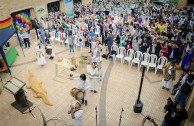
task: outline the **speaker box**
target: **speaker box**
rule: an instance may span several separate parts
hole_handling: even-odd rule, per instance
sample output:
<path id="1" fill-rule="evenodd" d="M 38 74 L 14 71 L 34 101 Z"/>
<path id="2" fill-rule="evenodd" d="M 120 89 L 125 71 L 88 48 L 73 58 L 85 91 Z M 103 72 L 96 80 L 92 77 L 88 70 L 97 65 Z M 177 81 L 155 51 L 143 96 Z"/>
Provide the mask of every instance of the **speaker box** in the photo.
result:
<path id="1" fill-rule="evenodd" d="M 17 94 L 14 95 L 14 97 L 17 103 L 22 105 L 24 107 L 28 106 L 27 105 L 26 98 L 24 97 L 26 97 L 23 89 L 19 90 Z"/>

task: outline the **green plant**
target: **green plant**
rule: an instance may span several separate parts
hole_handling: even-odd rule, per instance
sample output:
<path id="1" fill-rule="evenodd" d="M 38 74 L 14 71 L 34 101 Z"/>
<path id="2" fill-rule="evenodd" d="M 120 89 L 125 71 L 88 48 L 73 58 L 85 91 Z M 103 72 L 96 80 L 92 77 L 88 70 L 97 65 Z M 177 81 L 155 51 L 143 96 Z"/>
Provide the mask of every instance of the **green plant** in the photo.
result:
<path id="1" fill-rule="evenodd" d="M 74 55 L 71 59 L 71 60 L 75 60 L 75 59 Z"/>
<path id="2" fill-rule="evenodd" d="M 84 62 L 83 58 L 82 57 L 79 61 L 80 64 L 83 64 Z"/>

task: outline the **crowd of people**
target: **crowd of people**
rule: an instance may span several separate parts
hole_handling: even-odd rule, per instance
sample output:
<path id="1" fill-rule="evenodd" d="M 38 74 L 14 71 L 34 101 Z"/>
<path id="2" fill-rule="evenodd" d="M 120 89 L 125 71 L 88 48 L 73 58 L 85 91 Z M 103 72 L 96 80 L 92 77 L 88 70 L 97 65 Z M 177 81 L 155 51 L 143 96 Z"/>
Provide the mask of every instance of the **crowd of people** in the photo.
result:
<path id="1" fill-rule="evenodd" d="M 103 76 L 102 65 L 102 60 L 101 53 L 104 45 L 108 49 L 107 56 L 114 53 L 116 55 L 118 51 L 111 48 L 114 45 L 125 48 L 125 51 L 132 49 L 136 52 L 139 51 L 143 54 L 144 53 L 154 54 L 158 57 L 166 57 L 169 62 L 164 65 L 164 77 L 162 83 L 162 88 L 168 90 L 173 89 L 171 94 L 175 95 L 175 109 L 177 113 L 184 110 L 183 116 L 175 113 L 175 115 L 171 117 L 172 112 L 168 112 L 163 123 L 163 126 L 172 126 L 184 124 L 184 121 L 179 120 L 187 120 L 187 115 L 184 105 L 187 98 L 192 89 L 194 82 L 194 38 L 194 7 L 190 5 L 182 9 L 176 9 L 175 4 L 165 4 L 141 3 L 117 2 L 95 2 L 87 6 L 83 6 L 79 4 L 75 4 L 74 9 L 75 9 L 75 13 L 74 17 L 68 17 L 63 13 L 52 13 L 47 17 L 45 17 L 39 20 L 35 19 L 35 23 L 34 27 L 36 28 L 37 37 L 41 43 L 52 46 L 52 37 L 60 37 L 64 44 L 68 45 L 71 53 L 74 53 L 75 45 L 81 48 L 89 48 L 89 53 L 91 53 L 92 61 L 92 65 L 88 69 L 88 73 L 90 73 L 89 79 L 91 84 L 91 92 L 97 93 L 99 80 L 94 79 L 93 76 L 98 76 L 98 79 L 102 80 Z M 183 75 L 173 88 L 173 83 L 176 79 L 176 70 L 181 69 L 183 70 Z M 23 33 L 23 39 L 26 47 L 30 47 L 29 41 L 26 32 Z M 85 75 L 80 75 L 80 84 L 82 89 L 86 79 Z M 83 103 L 88 104 L 88 97 L 86 93 L 82 102 Z M 82 106 L 78 102 L 76 106 Z M 76 119 L 76 115 L 72 116 L 72 118 Z M 41 48 L 39 43 L 38 47 Z M 72 109 L 69 113 L 72 113 Z M 77 125 L 83 125 L 82 123 Z"/>

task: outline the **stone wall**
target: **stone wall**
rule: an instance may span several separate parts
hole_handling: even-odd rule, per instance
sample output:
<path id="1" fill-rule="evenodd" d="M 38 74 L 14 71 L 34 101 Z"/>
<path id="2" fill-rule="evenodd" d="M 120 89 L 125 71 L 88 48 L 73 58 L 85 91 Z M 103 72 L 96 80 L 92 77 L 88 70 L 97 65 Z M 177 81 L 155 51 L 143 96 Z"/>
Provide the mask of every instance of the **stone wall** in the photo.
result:
<path id="1" fill-rule="evenodd" d="M 33 10 L 36 10 L 36 7 L 41 5 L 45 5 L 47 8 L 47 4 L 52 2 L 59 1 L 60 1 L 60 10 L 64 12 L 65 11 L 63 3 L 64 3 L 63 0 L 1 0 L 0 3 L 0 20 L 6 19 L 6 18 L 10 16 L 11 13 L 27 9 L 30 9 L 30 12 L 33 18 L 36 16 L 36 12 Z M 47 15 L 48 15 L 48 11 L 46 10 Z"/>

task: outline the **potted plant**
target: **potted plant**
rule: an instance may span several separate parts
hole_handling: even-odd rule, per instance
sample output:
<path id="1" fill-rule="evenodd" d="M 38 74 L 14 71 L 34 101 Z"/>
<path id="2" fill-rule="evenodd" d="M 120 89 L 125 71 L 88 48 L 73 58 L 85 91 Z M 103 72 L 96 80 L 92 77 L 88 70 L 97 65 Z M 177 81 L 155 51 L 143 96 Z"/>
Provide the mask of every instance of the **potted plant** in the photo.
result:
<path id="1" fill-rule="evenodd" d="M 82 57 L 79 61 L 79 66 L 82 67 L 84 66 L 84 59 Z"/>
<path id="2" fill-rule="evenodd" d="M 75 57 L 72 57 L 71 59 L 71 63 L 72 65 L 76 65 L 76 61 Z"/>

